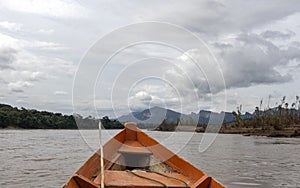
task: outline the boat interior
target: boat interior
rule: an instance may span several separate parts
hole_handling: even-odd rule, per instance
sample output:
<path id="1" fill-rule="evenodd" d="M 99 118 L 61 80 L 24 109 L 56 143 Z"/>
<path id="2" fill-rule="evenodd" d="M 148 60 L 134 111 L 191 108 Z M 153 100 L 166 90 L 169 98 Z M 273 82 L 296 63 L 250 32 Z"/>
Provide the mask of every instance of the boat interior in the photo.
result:
<path id="1" fill-rule="evenodd" d="M 220 188 L 224 187 L 218 182 L 206 174 L 178 156 L 138 129 L 136 123 L 129 123 L 125 125 L 126 128 L 104 145 L 103 150 L 104 155 L 103 156 L 104 164 L 103 168 L 104 174 L 104 178 L 101 172 L 101 165 L 99 151 L 94 154 L 71 178 L 64 186 L 64 188 L 99 188 L 103 177 L 105 187 L 113 188 L 114 187 L 195 187 L 202 188 L 215 187 Z"/>

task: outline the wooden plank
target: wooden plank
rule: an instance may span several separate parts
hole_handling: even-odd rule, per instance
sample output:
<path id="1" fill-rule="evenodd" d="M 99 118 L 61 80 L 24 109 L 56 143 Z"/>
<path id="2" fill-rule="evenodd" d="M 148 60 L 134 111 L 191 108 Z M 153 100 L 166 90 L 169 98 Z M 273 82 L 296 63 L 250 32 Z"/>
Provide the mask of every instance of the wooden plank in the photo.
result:
<path id="1" fill-rule="evenodd" d="M 140 176 L 153 179 L 157 181 L 159 181 L 157 182 L 142 178 L 135 175 L 130 172 L 126 171 L 105 171 L 105 183 L 106 187 L 113 187 L 118 186 L 118 187 L 122 186 L 127 187 L 127 186 L 132 187 L 163 187 L 163 185 L 159 183 L 157 183 L 161 182 L 169 187 L 186 187 L 186 185 L 182 182 L 181 181 L 170 178 L 165 177 L 161 175 L 151 172 L 143 172 L 141 171 L 133 172 Z M 189 179 L 181 174 L 175 173 L 164 173 L 164 175 L 180 179 L 188 184 L 190 184 L 191 183 Z"/>
<path id="2" fill-rule="evenodd" d="M 65 188 L 79 188 L 79 186 L 73 177 L 72 175 L 72 178 L 62 187 Z"/>
<path id="3" fill-rule="evenodd" d="M 77 174 L 84 176 L 89 179 L 90 179 L 99 171 L 100 167 L 100 159 L 98 153 L 94 153 L 85 163 L 76 173 Z"/>
<path id="4" fill-rule="evenodd" d="M 107 163 L 105 165 L 105 170 L 109 170 L 115 163 L 119 158 L 121 155 L 122 154 L 116 154 L 112 160 L 111 161 L 107 161 Z M 94 179 L 94 183 L 99 184 L 101 184 L 101 179 L 102 179 L 100 171 L 97 175 L 98 176 Z"/>
<path id="5" fill-rule="evenodd" d="M 224 186 L 219 182 L 216 180 L 212 178 L 212 179 L 210 183 L 209 188 L 225 188 L 225 186 Z"/>
<path id="6" fill-rule="evenodd" d="M 205 175 L 202 177 L 193 184 L 192 188 L 208 188 L 211 181 L 211 177 L 210 177 L 206 175 Z"/>
<path id="7" fill-rule="evenodd" d="M 74 175 L 73 177 L 76 182 L 79 186 L 81 188 L 97 188 L 100 186 L 91 181 L 87 178 L 83 176 L 79 175 Z"/>
<path id="8" fill-rule="evenodd" d="M 139 142 L 135 141 L 125 141 L 125 142 L 118 150 L 119 154 L 120 153 L 137 154 L 150 155 L 153 153 L 145 147 L 140 144 Z"/>

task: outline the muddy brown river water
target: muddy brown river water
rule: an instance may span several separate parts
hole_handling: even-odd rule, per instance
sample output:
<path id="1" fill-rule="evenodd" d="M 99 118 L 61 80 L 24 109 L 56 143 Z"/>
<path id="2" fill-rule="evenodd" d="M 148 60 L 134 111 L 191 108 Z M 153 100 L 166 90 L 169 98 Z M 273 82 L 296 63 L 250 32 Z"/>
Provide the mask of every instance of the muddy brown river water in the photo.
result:
<path id="1" fill-rule="evenodd" d="M 266 188 L 279 187 L 300 187 L 300 138 L 277 138 L 255 137 L 247 137 L 240 135 L 218 135 L 213 144 L 205 152 L 199 152 L 199 144 L 204 134 L 197 134 L 185 132 L 161 132 L 145 131 L 164 145 L 208 174 L 214 177 L 228 187 L 239 188 L 243 188 L 262 187 Z M 97 147 L 98 141 L 98 130 L 86 130 L 82 131 L 74 130 L 0 130 L 0 187 L 12 188 L 19 187 L 61 187 L 68 179 L 94 151 Z M 103 130 L 102 137 L 103 143 L 111 137 L 116 134 L 119 130 Z"/>

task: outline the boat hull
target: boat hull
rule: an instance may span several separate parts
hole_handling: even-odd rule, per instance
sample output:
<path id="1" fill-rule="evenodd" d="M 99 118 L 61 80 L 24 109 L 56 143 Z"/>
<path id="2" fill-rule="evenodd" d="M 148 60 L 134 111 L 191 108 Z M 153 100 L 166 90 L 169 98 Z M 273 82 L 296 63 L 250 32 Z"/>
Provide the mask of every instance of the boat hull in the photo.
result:
<path id="1" fill-rule="evenodd" d="M 124 129 L 103 146 L 104 172 L 104 181 L 105 187 L 186 187 L 209 188 L 223 188 L 224 186 L 213 178 L 209 176 L 172 152 L 160 144 L 155 140 L 136 127 L 136 123 L 126 123 Z M 102 178 L 100 163 L 100 157 L 99 152 L 95 152 L 74 174 L 63 187 L 66 188 L 95 188 L 100 187 Z"/>

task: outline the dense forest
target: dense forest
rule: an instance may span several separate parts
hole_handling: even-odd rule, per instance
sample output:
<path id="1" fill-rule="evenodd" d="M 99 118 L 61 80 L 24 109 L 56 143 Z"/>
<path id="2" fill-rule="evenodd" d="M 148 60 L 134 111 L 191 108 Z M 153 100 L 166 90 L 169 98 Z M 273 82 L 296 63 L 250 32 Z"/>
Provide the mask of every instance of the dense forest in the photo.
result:
<path id="1" fill-rule="evenodd" d="M 44 111 L 40 111 L 29 109 L 13 107 L 9 105 L 5 104 L 0 104 L 0 128 L 10 128 L 33 129 L 79 129 L 97 129 L 99 121 L 91 116 L 85 117 L 78 115 L 64 115 L 60 113 L 56 113 Z M 119 121 L 115 120 L 111 120 L 106 116 L 101 119 L 100 120 L 102 123 L 104 128 L 108 129 L 115 128 L 122 128 L 124 127 Z"/>
<path id="2" fill-rule="evenodd" d="M 23 108 L 19 109 L 5 104 L 0 104 L 0 128 L 4 128 L 11 127 L 15 128 L 32 129 L 76 129 L 77 127 L 75 122 L 73 116 L 65 115 L 60 114 L 62 113 L 55 113 L 44 111 L 30 110 Z"/>
<path id="3" fill-rule="evenodd" d="M 99 127 L 99 120 L 91 116 L 84 118 L 80 115 L 76 114 L 77 115 L 74 115 L 76 122 L 77 125 L 79 129 L 98 129 Z M 100 119 L 101 124 L 103 129 L 123 129 L 124 127 L 124 125 L 117 120 L 115 119 L 112 120 L 107 117 L 109 116 L 104 116 L 104 117 Z"/>

